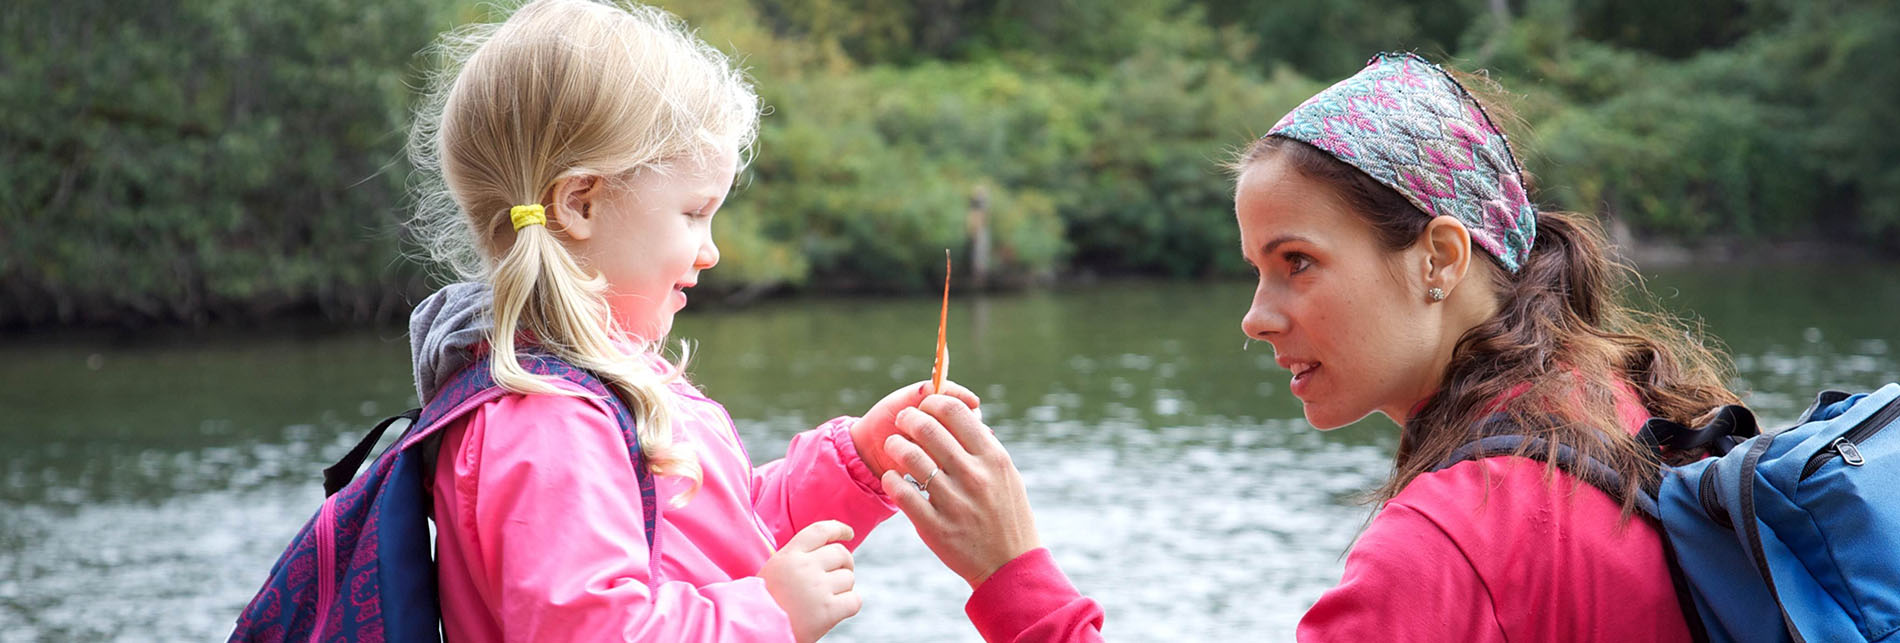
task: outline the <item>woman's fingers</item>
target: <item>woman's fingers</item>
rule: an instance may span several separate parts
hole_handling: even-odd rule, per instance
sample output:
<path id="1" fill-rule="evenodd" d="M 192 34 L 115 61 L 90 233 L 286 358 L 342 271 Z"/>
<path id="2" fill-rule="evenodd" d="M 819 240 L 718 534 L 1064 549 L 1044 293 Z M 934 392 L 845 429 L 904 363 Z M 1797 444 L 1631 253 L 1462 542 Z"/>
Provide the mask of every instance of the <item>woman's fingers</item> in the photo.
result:
<path id="1" fill-rule="evenodd" d="M 917 408 L 908 408 L 899 413 L 895 422 L 900 434 L 922 449 L 937 466 L 952 471 L 960 471 L 959 460 L 970 455 L 965 449 L 937 418 Z M 925 399 L 925 404 L 930 404 L 932 399 L 943 400 L 945 404 L 961 407 L 960 403 L 946 397 L 933 396 Z M 932 469 L 925 468 L 906 472 L 915 477 L 929 474 Z"/>
<path id="2" fill-rule="evenodd" d="M 931 472 L 939 470 L 941 466 L 927 453 L 916 444 L 901 434 L 894 434 L 885 439 L 884 447 L 886 455 L 893 463 L 892 470 L 911 477 L 920 481 Z"/>
<path id="3" fill-rule="evenodd" d="M 962 451 L 978 456 L 1003 450 L 991 429 L 983 424 L 977 413 L 967 406 L 952 398 L 941 396 L 932 396 L 924 400 L 919 406 L 919 410 L 933 418 L 960 446 Z"/>
<path id="4" fill-rule="evenodd" d="M 899 509 L 921 530 L 936 523 L 937 518 L 935 509 L 924 495 L 896 471 L 886 471 L 881 481 L 887 495 L 897 504 Z"/>

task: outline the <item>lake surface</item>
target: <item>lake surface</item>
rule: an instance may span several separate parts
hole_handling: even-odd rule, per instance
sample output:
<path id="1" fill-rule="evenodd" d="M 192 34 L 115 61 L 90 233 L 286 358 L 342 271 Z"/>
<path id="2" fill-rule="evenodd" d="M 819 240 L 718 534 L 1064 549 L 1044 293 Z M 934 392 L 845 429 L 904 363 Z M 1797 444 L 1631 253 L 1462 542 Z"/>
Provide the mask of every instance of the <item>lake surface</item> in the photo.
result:
<path id="1" fill-rule="evenodd" d="M 1107 633 L 1115 640 L 1287 640 L 1301 613 L 1339 578 L 1343 554 L 1369 513 L 1356 499 L 1386 475 L 1397 430 L 1380 417 L 1324 434 L 1306 425 L 1266 344 L 1243 349 L 1238 323 L 1252 291 L 1247 283 L 1113 283 L 1069 290 L 954 299 L 949 321 L 954 377 L 983 396 L 985 414 L 1024 472 L 1043 538 L 1070 577 L 1107 607 Z M 405 336 L 388 329 L 116 338 L 73 336 L 0 337 L 0 642 L 46 640 L 221 641 L 273 561 L 321 500 L 320 472 L 377 420 L 414 405 Z M 729 408 L 755 457 L 771 458 L 793 434 L 839 414 L 859 414 L 893 387 L 928 377 L 938 302 L 922 299 L 801 299 L 681 317 L 675 334 L 699 342 L 691 371 L 707 391 Z M 1784 426 L 1821 388 L 1866 389 L 1900 378 L 1900 283 L 1893 268 L 1730 267 L 1650 273 L 1650 288 L 1666 308 L 1695 313 L 1736 355 L 1736 386 L 1770 426 Z M 968 587 L 936 562 L 900 515 L 876 530 L 857 554 L 864 609 L 828 641 L 979 641 L 961 611 Z"/>

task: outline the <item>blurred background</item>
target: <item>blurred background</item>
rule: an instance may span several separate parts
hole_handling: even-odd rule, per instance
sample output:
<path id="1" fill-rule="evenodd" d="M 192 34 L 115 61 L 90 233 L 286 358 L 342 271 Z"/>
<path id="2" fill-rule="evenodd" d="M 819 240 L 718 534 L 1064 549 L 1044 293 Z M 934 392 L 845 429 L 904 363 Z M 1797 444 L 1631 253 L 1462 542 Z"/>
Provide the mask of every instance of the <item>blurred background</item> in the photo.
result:
<path id="1" fill-rule="evenodd" d="M 1820 387 L 1863 389 L 1900 378 L 1893 319 L 1900 317 L 1900 11 L 1887 2 L 1556 0 L 1253 2 L 1171 0 L 707 0 L 663 3 L 748 67 L 768 108 L 755 160 L 719 218 L 722 258 L 675 332 L 700 343 L 694 376 L 732 411 L 754 454 L 769 459 L 792 433 L 865 408 L 893 387 L 928 376 L 943 248 L 959 261 L 949 327 L 957 379 L 974 388 L 1026 475 L 1045 539 L 1079 585 L 1105 603 L 1114 639 L 1287 639 L 1300 613 L 1338 578 L 1341 556 L 1370 512 L 1357 495 L 1384 480 L 1396 436 L 1384 419 L 1321 434 L 1307 427 L 1268 351 L 1243 351 L 1237 325 L 1249 297 L 1222 163 L 1294 105 L 1384 50 L 1407 50 L 1497 79 L 1540 204 L 1600 214 L 1649 284 L 1636 300 L 1696 319 L 1737 357 L 1733 383 L 1771 424 L 1790 421 Z M 408 170 L 401 149 L 435 33 L 500 14 L 476 1 L 23 0 L 0 6 L 0 389 L 0 641 L 221 639 L 283 545 L 321 499 L 318 473 L 376 420 L 413 405 L 402 319 L 437 283 L 434 269 L 405 258 Z M 960 610 L 967 588 L 932 560 L 899 517 L 875 532 L 859 558 L 866 610 L 834 633 L 837 640 L 976 641 Z"/>
<path id="2" fill-rule="evenodd" d="M 1492 71 L 1528 128 L 1516 138 L 1541 185 L 1540 203 L 1605 214 L 1640 239 L 1678 245 L 1825 240 L 1829 250 L 1894 249 L 1900 222 L 1900 12 L 1876 0 L 1715 0 L 1690 4 L 1621 0 L 1470 0 L 1422 3 L 1378 0 L 1296 3 L 1165 0 L 703 0 L 665 4 L 749 67 L 769 109 L 753 165 L 721 221 L 724 262 L 709 284 L 731 291 L 923 291 L 939 279 L 942 247 L 968 252 L 973 198 L 982 200 L 992 251 L 986 264 L 1002 284 L 1099 273 L 1195 277 L 1240 275 L 1228 180 L 1218 164 L 1307 96 L 1356 70 L 1377 50 L 1413 50 L 1457 68 Z M 445 27 L 495 18 L 491 5 L 464 0 L 183 1 L 31 0 L 0 7 L 0 142 L 5 224 L 0 234 L 0 327 L 252 320 L 290 314 L 336 321 L 395 320 L 431 286 L 422 267 L 401 260 L 407 169 L 400 149 L 428 57 L 416 55 Z"/>

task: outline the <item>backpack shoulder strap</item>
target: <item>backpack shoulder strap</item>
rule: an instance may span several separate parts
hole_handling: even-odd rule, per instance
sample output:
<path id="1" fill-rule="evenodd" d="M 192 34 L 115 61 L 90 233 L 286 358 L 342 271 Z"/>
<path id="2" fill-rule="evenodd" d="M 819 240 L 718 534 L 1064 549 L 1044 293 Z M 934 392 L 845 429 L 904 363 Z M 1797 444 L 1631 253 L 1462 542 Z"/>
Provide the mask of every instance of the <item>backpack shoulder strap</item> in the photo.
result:
<path id="1" fill-rule="evenodd" d="M 1559 443 L 1553 451 L 1545 439 L 1520 434 L 1522 429 L 1507 415 L 1500 413 L 1492 416 L 1480 423 L 1479 438 L 1460 446 L 1429 471 L 1439 471 L 1468 460 L 1517 455 L 1543 461 L 1548 457 L 1557 468 L 1620 501 L 1624 482 L 1620 473 L 1596 459 L 1579 454 L 1567 445 Z M 1655 488 L 1647 488 L 1635 498 L 1636 508 L 1654 523 L 1663 548 L 1680 609 L 1691 632 L 1691 639 L 1700 643 L 1711 640 L 1698 610 L 1693 603 L 1692 592 L 1686 576 L 1678 561 L 1667 531 L 1662 526 Z M 1647 425 L 1639 438 L 1654 448 L 1657 444 L 1654 437 L 1685 442 L 1699 438 L 1714 449 L 1713 438 L 1689 437 L 1687 428 L 1682 428 L 1682 438 L 1673 432 L 1656 437 Z M 1754 425 L 1751 414 L 1747 419 L 1749 428 Z M 1704 435 L 1717 433 L 1707 430 Z"/>
<path id="2" fill-rule="evenodd" d="M 1542 461 L 1547 459 L 1561 471 L 1602 491 L 1618 500 L 1622 500 L 1623 476 L 1614 469 L 1593 458 L 1579 454 L 1569 446 L 1558 442 L 1553 449 L 1548 441 L 1537 437 L 1504 433 L 1484 436 L 1460 446 L 1429 471 L 1437 471 L 1449 468 L 1464 461 L 1515 455 Z M 1654 497 L 1645 492 L 1634 499 L 1637 509 L 1653 519 L 1659 515 Z"/>
<path id="3" fill-rule="evenodd" d="M 399 441 L 380 457 L 390 457 L 420 445 L 425 446 L 419 453 L 426 463 L 433 463 L 435 453 L 430 447 L 439 443 L 440 429 L 473 409 L 508 393 L 493 382 L 489 355 L 485 354 L 451 376 L 426 405 L 383 420 L 338 462 L 324 470 L 325 495 L 332 495 L 350 482 L 388 427 L 398 420 L 408 420 L 410 424 Z M 642 501 L 643 525 L 650 551 L 654 548 L 658 515 L 655 481 L 640 448 L 636 421 L 621 397 L 613 393 L 599 377 L 555 357 L 540 353 L 524 352 L 519 354 L 520 364 L 530 373 L 567 381 L 606 401 L 613 412 L 635 470 Z"/>

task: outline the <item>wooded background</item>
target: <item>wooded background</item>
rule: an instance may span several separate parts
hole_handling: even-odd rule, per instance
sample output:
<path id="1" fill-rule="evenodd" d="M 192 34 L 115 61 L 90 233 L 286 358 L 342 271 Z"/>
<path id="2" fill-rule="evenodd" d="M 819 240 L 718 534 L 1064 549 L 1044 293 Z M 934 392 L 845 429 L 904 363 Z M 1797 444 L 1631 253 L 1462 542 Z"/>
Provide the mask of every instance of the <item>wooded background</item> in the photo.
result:
<path id="1" fill-rule="evenodd" d="M 1512 94 L 1524 164 L 1537 176 L 1539 203 L 1611 216 L 1644 238 L 1666 242 L 1819 240 L 1879 252 L 1900 247 L 1900 11 L 1878 0 L 1516 0 L 1261 2 L 1227 0 L 700 0 L 663 3 L 748 67 L 768 108 L 755 160 L 719 220 L 723 264 L 707 274 L 707 288 L 732 292 L 925 291 L 940 277 L 943 248 L 967 252 L 971 197 L 985 193 L 997 282 L 1023 283 L 1076 274 L 1211 276 L 1241 274 L 1224 161 L 1290 108 L 1384 50 L 1412 50 L 1456 68 L 1488 71 Z M 346 322 L 397 319 L 433 285 L 431 268 L 404 258 L 408 171 L 401 147 L 428 58 L 419 54 L 440 30 L 496 16 L 491 6 L 465 1 L 25 0 L 0 7 L 0 326 L 193 324 L 299 315 Z"/>

